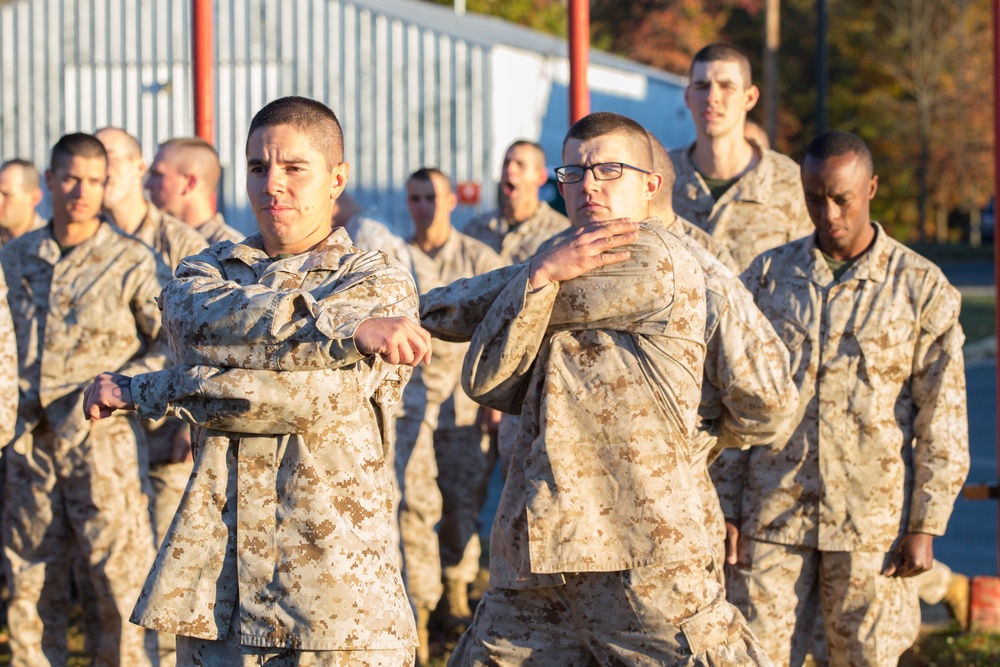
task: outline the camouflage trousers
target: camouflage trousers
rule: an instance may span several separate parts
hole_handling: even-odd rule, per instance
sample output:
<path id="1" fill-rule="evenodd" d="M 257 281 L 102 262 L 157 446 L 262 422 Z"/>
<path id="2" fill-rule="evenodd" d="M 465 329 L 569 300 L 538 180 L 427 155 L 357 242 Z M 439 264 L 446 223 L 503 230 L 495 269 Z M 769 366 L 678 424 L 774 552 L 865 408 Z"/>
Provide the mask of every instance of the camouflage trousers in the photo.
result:
<path id="1" fill-rule="evenodd" d="M 480 524 L 479 518 L 486 497 L 490 475 L 497 459 L 496 451 L 489 438 L 478 425 L 438 430 L 434 435 L 434 448 L 438 473 L 437 482 L 442 498 L 442 514 L 438 530 L 443 580 L 470 584 L 476 579 L 480 565 L 481 547 L 479 535 Z"/>
<path id="2" fill-rule="evenodd" d="M 153 516 L 157 547 L 160 545 L 177 511 L 193 467 L 193 461 L 154 464 L 150 465 L 150 480 L 153 493 L 151 510 Z M 158 637 L 161 667 L 171 667 L 174 663 L 175 637 L 171 633 L 159 632 Z"/>
<path id="3" fill-rule="evenodd" d="M 415 419 L 407 416 L 396 420 L 395 467 L 401 495 L 399 510 L 399 524 L 404 562 L 403 575 L 411 605 L 431 610 L 435 608 L 443 592 L 439 543 L 435 529 L 442 513 L 442 499 L 437 483 L 437 467 L 433 446 L 433 429 L 426 419 Z"/>
<path id="4" fill-rule="evenodd" d="M 723 588 L 708 570 L 710 558 L 642 568 L 619 572 L 566 574 L 563 586 L 518 590 L 491 588 L 477 607 L 473 623 L 462 637 L 448 664 L 456 666 L 483 665 L 571 665 L 575 666 L 625 664 L 639 667 L 667 665 L 718 665 L 735 666 L 772 664 L 737 609 L 725 601 Z"/>
<path id="5" fill-rule="evenodd" d="M 326 651 L 306 651 L 284 648 L 266 648 L 242 645 L 240 641 L 238 604 L 231 616 L 230 626 L 224 639 L 215 641 L 182 636 L 176 636 L 176 664 L 181 667 L 400 667 L 413 665 L 414 651 L 410 649 Z"/>
<path id="6" fill-rule="evenodd" d="M 727 572 L 729 600 L 745 614 L 753 631 L 762 638 L 764 647 L 777 665 L 801 665 L 809 648 L 814 623 L 821 610 L 830 664 L 836 667 L 895 666 L 901 654 L 913 644 L 919 631 L 920 611 L 914 580 L 881 576 L 887 555 L 879 552 L 822 552 L 812 548 L 775 544 L 741 537 L 738 548 L 738 563 Z"/>
<path id="7" fill-rule="evenodd" d="M 11 595 L 8 611 L 12 665 L 65 665 L 67 660 L 66 630 L 69 622 L 71 558 L 81 559 L 94 603 L 83 608 L 98 618 L 84 618 L 85 625 L 100 627 L 92 651 L 95 667 L 118 665 L 157 665 L 156 635 L 127 621 L 154 556 L 153 534 L 148 513 L 148 478 L 138 462 L 136 425 L 127 417 L 115 417 L 89 424 L 90 432 L 79 444 L 69 446 L 42 427 L 23 435 L 5 450 L 8 472 L 3 518 L 3 537 Z"/>

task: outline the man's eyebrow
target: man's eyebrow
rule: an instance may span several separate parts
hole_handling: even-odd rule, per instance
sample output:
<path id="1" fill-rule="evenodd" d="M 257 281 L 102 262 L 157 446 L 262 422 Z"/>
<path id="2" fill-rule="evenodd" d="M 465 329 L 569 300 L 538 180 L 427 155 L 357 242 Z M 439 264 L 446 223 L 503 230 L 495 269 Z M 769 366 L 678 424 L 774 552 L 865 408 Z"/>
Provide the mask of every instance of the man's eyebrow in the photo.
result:
<path id="1" fill-rule="evenodd" d="M 270 161 L 263 158 L 255 158 L 248 160 L 247 165 L 248 167 L 255 166 L 259 166 L 271 164 L 273 162 L 284 165 L 291 165 L 310 164 L 309 160 L 305 158 L 291 157 L 274 161 Z"/>

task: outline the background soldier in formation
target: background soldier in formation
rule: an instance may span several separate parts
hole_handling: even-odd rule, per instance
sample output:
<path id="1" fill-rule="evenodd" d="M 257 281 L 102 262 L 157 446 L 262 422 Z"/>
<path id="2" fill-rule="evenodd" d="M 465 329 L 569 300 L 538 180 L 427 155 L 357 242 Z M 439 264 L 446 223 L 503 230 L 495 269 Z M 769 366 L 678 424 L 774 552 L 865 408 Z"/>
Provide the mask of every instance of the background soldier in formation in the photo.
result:
<path id="1" fill-rule="evenodd" d="M 969 466 L 962 331 L 957 319 L 961 298 L 937 267 L 888 237 L 881 227 L 870 220 L 869 203 L 878 188 L 869 150 L 859 136 L 832 131 L 811 142 L 801 169 L 805 197 L 817 234 L 762 254 L 742 278 L 789 349 L 800 400 L 792 439 L 743 452 L 724 452 L 714 473 L 727 520 L 739 535 L 729 586 L 730 599 L 742 609 L 777 665 L 801 664 L 818 605 L 822 610 L 830 659 L 833 664 L 893 665 L 916 638 L 920 620 L 914 576 L 932 567 L 932 537 L 943 533 Z"/>
<path id="2" fill-rule="evenodd" d="M 749 59 L 740 50 L 730 44 L 716 43 L 702 48 L 692 59 L 689 84 L 685 91 L 685 99 L 695 125 L 696 139 L 691 146 L 671 150 L 670 156 L 675 168 L 674 207 L 679 215 L 700 227 L 729 248 L 740 270 L 745 269 L 760 252 L 812 233 L 802 198 L 798 166 L 790 158 L 751 143 L 745 137 L 746 114 L 758 101 L 759 91 L 752 85 Z"/>
<path id="3" fill-rule="evenodd" d="M 210 245 L 226 240 L 236 243 L 244 238 L 243 234 L 226 224 L 221 213 L 215 210 L 214 198 L 222 172 L 217 151 L 212 145 L 200 138 L 175 138 L 161 144 L 146 176 L 146 185 L 151 203 L 164 213 L 179 220 L 198 232 Z"/>
<path id="4" fill-rule="evenodd" d="M 40 185 L 40 176 L 34 165 L 28 161 L 16 158 L 0 164 L 0 246 L 21 235 L 44 226 L 45 222 L 35 210 L 44 197 Z"/>
<path id="5" fill-rule="evenodd" d="M 66 664 L 66 632 L 70 610 L 70 554 L 77 553 L 94 599 L 98 633 L 94 665 L 150 665 L 156 662 L 155 638 L 126 620 L 141 588 L 142 573 L 154 559 L 153 532 L 147 510 L 149 486 L 146 467 L 139 454 L 145 447 L 133 415 L 117 415 L 96 425 L 85 421 L 82 410 L 84 388 L 103 367 L 127 373 L 162 368 L 166 357 L 156 346 L 161 316 L 154 300 L 161 288 L 156 260 L 146 246 L 99 218 L 108 163 L 103 145 L 90 134 L 70 134 L 56 142 L 45 178 L 54 203 L 52 224 L 17 238 L 3 248 L 2 263 L 12 287 L 8 297 L 16 333 L 20 368 L 20 401 L 15 440 L 3 450 L 8 472 L 3 519 L 3 537 L 11 595 L 8 613 L 13 665 Z"/>
<path id="6" fill-rule="evenodd" d="M 404 410 L 397 423 L 397 473 L 402 491 L 400 522 L 409 596 L 417 610 L 417 629 L 420 642 L 419 663 L 429 661 L 428 628 L 431 613 L 437 606 L 446 630 L 462 632 L 471 619 L 467 593 L 479 570 L 480 551 L 478 518 L 496 455 L 476 418 L 480 407 L 461 390 L 460 379 L 467 344 L 434 340 L 431 363 L 419 368 L 405 391 Z M 419 293 L 502 267 L 506 263 L 488 246 L 453 229 L 451 215 L 457 202 L 449 177 L 437 169 L 423 168 L 413 173 L 407 181 L 407 205 L 415 230 L 409 246 Z"/>

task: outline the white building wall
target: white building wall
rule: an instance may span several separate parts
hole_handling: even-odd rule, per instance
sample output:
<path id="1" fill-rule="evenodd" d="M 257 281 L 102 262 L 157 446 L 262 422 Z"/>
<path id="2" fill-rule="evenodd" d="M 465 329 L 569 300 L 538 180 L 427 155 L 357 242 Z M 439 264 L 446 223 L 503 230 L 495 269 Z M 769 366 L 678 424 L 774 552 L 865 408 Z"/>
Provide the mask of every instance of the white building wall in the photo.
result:
<path id="1" fill-rule="evenodd" d="M 231 223 L 249 233 L 255 229 L 244 192 L 246 131 L 253 114 L 269 100 L 292 93 L 322 100 L 337 112 L 344 126 L 346 159 L 353 164 L 348 188 L 368 209 L 400 229 L 409 227 L 403 194 L 407 175 L 421 166 L 437 166 L 457 180 L 481 183 L 482 201 L 478 207 L 460 207 L 455 219 L 459 223 L 495 202 L 495 187 L 505 146 L 515 138 L 541 139 L 551 166 L 559 165 L 558 148 L 567 124 L 568 66 L 559 41 L 485 17 L 455 17 L 445 7 L 401 0 L 216 0 L 216 143 L 224 169 L 218 204 Z M 190 0 L 9 0 L 0 3 L 0 158 L 24 157 L 43 169 L 51 146 L 66 131 L 93 131 L 105 125 L 121 126 L 138 137 L 150 162 L 160 141 L 193 133 Z M 632 115 L 645 124 L 663 120 L 667 128 L 678 124 L 677 100 L 682 91 L 675 80 L 610 67 L 592 64 L 593 109 L 607 108 Z M 504 46 L 504 38 L 519 46 Z"/>

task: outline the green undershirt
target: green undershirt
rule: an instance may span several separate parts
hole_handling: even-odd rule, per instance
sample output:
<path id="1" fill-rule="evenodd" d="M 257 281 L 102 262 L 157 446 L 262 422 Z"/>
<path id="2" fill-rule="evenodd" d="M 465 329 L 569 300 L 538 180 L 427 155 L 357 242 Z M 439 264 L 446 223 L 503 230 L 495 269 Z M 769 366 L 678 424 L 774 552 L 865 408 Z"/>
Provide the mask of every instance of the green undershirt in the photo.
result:
<path id="1" fill-rule="evenodd" d="M 837 260 L 820 251 L 828 266 L 833 274 L 835 281 L 838 281 L 856 261 L 858 257 L 848 260 Z"/>
<path id="2" fill-rule="evenodd" d="M 732 178 L 710 178 L 701 173 L 703 179 L 711 194 L 714 200 L 718 201 L 723 194 L 727 191 L 739 180 L 739 176 Z"/>

